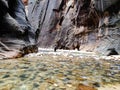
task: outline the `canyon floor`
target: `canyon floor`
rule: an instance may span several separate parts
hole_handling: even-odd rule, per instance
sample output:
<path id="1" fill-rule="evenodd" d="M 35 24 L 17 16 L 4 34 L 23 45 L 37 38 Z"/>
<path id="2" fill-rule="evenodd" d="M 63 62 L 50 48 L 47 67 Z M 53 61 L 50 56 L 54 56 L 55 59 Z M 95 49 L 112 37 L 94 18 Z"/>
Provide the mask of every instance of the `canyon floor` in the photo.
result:
<path id="1" fill-rule="evenodd" d="M 57 50 L 57 52 L 54 52 L 53 49 L 45 49 L 39 48 L 39 52 L 27 55 L 25 57 L 16 59 L 6 59 L 0 60 L 0 90 L 120 90 L 120 56 L 108 56 L 96 55 L 96 54 L 92 52 L 88 52 L 73 50 Z"/>

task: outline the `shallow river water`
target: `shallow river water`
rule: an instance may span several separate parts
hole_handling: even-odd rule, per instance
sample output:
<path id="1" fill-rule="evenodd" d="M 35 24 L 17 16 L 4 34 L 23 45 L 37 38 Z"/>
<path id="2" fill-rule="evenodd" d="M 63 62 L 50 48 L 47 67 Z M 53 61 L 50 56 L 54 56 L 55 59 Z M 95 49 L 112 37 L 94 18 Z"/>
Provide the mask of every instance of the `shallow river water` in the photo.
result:
<path id="1" fill-rule="evenodd" d="M 97 55 L 95 53 L 72 50 L 59 50 L 55 52 L 51 49 L 44 49 L 40 48 L 38 53 L 35 53 L 24 56 L 26 57 L 16 59 L 0 60 L 0 90 L 83 90 L 79 88 L 80 83 L 81 84 L 87 86 L 93 87 L 96 89 L 82 89 L 85 90 L 120 90 L 120 56 L 111 56 L 109 57 Z"/>

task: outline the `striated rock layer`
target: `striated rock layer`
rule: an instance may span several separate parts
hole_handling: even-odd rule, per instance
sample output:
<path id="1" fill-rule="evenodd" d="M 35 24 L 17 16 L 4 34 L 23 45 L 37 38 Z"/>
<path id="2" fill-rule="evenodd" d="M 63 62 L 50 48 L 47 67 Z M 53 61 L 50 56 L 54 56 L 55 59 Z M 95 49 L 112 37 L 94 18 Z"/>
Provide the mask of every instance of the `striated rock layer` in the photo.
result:
<path id="1" fill-rule="evenodd" d="M 23 3 L 22 0 L 13 0 L 13 2 L 10 0 L 4 0 L 0 1 L 0 59 L 3 58 L 13 58 L 20 57 L 24 55 L 32 52 L 36 52 L 37 50 L 37 46 L 35 44 L 36 41 L 35 32 L 28 20 L 25 12 L 25 8 Z"/>
<path id="2" fill-rule="evenodd" d="M 41 47 L 54 47 L 56 51 L 56 49 L 77 49 L 75 48 L 82 50 L 95 51 L 104 54 L 106 54 L 107 50 L 112 48 L 118 52 L 119 54 L 120 50 L 120 34 L 119 36 L 120 30 L 120 1 L 118 0 L 69 0 L 38 0 L 35 2 L 31 2 L 29 5 L 29 19 L 31 22 L 34 28 L 37 32 L 38 37 L 39 37 L 38 41 L 38 45 Z"/>

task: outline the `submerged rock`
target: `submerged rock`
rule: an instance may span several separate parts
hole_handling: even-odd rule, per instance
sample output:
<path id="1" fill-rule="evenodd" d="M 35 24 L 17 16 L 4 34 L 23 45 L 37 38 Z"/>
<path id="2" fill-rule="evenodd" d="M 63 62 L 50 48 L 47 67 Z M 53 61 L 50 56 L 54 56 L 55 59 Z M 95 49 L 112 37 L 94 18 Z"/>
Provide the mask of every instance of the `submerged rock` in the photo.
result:
<path id="1" fill-rule="evenodd" d="M 98 90 L 93 87 L 88 86 L 81 84 L 80 83 L 76 89 L 77 90 Z"/>

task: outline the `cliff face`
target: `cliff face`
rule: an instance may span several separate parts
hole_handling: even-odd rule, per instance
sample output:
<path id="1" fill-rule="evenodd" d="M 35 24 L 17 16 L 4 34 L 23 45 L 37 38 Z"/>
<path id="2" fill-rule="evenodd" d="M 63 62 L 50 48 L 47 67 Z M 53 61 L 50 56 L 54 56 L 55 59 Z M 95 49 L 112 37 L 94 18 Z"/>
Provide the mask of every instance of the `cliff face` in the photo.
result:
<path id="1" fill-rule="evenodd" d="M 39 40 L 37 40 L 41 43 L 39 43 L 41 47 L 42 46 L 48 47 L 52 45 L 56 34 L 57 32 L 56 25 L 58 22 L 58 20 L 54 12 L 53 11 L 54 8 L 58 8 L 61 1 L 59 0 L 40 0 L 33 3 L 30 3 L 30 6 L 28 8 L 29 10 L 28 17 L 35 30 L 36 30 L 40 31 L 38 33 L 40 32 L 39 36 Z"/>
<path id="2" fill-rule="evenodd" d="M 99 52 L 105 54 L 109 48 L 115 48 L 119 53 L 120 51 L 120 24 L 120 1 L 118 0 L 69 0 L 39 0 L 37 1 L 29 4 L 29 19 L 32 24 L 34 28 L 37 32 L 39 39 L 38 38 L 38 43 L 40 47 L 55 47 L 55 49 L 75 49 L 75 48 L 84 50 L 93 51 Z"/>
<path id="3" fill-rule="evenodd" d="M 34 48 L 35 50 L 35 47 L 37 52 L 37 47 L 35 45 L 36 40 L 35 36 L 35 32 L 32 27 L 28 20 L 26 15 L 24 6 L 22 0 L 13 0 L 13 2 L 12 2 L 9 0 L 4 0 L 0 1 L 0 59 L 3 58 L 11 58 L 20 57 L 31 52 L 35 52 Z"/>

